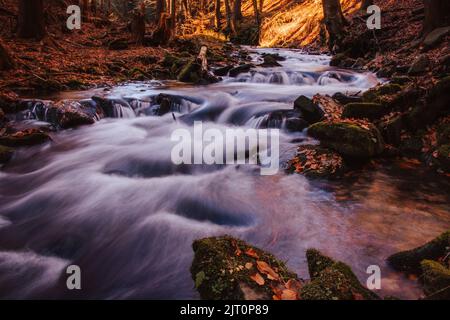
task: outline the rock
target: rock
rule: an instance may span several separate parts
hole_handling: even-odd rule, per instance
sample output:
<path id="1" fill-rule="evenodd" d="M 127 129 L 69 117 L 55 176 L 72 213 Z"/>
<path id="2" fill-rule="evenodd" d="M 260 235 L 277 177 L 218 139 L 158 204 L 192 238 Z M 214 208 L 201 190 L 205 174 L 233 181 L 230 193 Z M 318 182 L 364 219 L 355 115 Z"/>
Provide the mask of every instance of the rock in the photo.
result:
<path id="1" fill-rule="evenodd" d="M 231 69 L 229 72 L 229 76 L 231 77 L 235 77 L 242 73 L 245 73 L 250 71 L 250 69 L 254 66 L 251 64 L 243 64 L 241 65 L 240 65 Z"/>
<path id="2" fill-rule="evenodd" d="M 411 250 L 399 252 L 388 257 L 387 262 L 395 269 L 401 271 L 418 274 L 421 272 L 421 262 L 424 260 L 437 260 L 443 257 L 449 253 L 450 241 L 450 229 L 433 240 L 429 242 L 424 245 Z"/>
<path id="3" fill-rule="evenodd" d="M 4 164 L 7 162 L 11 159 L 14 152 L 14 150 L 8 147 L 0 145 L 0 164 Z"/>
<path id="4" fill-rule="evenodd" d="M 412 81 L 412 79 L 410 77 L 406 76 L 396 76 L 391 79 L 391 83 L 394 84 L 400 85 L 400 86 Z"/>
<path id="5" fill-rule="evenodd" d="M 392 95 L 402 90 L 402 87 L 397 84 L 390 83 L 383 85 L 370 89 L 367 91 L 363 93 L 362 98 L 364 102 L 383 103 L 384 101 L 384 97 L 382 96 L 388 95 Z"/>
<path id="6" fill-rule="evenodd" d="M 401 133 L 403 126 L 403 121 L 401 116 L 399 115 L 398 115 L 394 117 L 386 120 L 379 124 L 379 128 L 385 142 L 392 145 L 397 146 L 400 144 L 401 140 Z"/>
<path id="7" fill-rule="evenodd" d="M 450 144 L 445 144 L 438 146 L 438 148 L 432 152 L 431 157 L 431 165 L 436 167 L 445 173 L 450 173 Z"/>
<path id="8" fill-rule="evenodd" d="M 343 118 L 348 118 L 363 119 L 365 118 L 371 120 L 375 120 L 380 118 L 386 113 L 386 109 L 383 105 L 376 103 L 359 102 L 361 103 L 349 103 L 344 106 L 343 114 Z"/>
<path id="9" fill-rule="evenodd" d="M 294 110 L 295 110 L 301 113 L 303 119 L 304 119 L 311 124 L 315 123 L 322 120 L 325 114 L 321 107 L 306 96 L 302 95 L 295 100 L 294 105 Z"/>
<path id="10" fill-rule="evenodd" d="M 399 147 L 402 154 L 412 156 L 416 156 L 420 154 L 423 148 L 423 135 L 419 132 L 411 136 L 407 136 L 401 139 L 400 142 Z"/>
<path id="11" fill-rule="evenodd" d="M 417 57 L 413 62 L 408 72 L 409 75 L 418 75 L 422 74 L 427 71 L 428 68 L 431 62 L 427 55 L 422 54 Z"/>
<path id="12" fill-rule="evenodd" d="M 320 140 L 322 146 L 333 149 L 345 157 L 352 158 L 358 158 L 365 159 L 373 157 L 382 153 L 384 148 L 384 143 L 381 135 L 377 128 L 370 124 L 361 124 L 354 122 L 337 121 L 333 122 L 320 122 L 313 125 L 308 128 L 308 134 L 316 139 Z"/>
<path id="13" fill-rule="evenodd" d="M 88 125 L 95 123 L 94 117 L 96 113 L 90 114 L 89 112 L 85 107 L 78 102 L 74 101 L 66 101 L 65 100 L 58 102 L 55 106 L 57 110 L 58 125 L 63 129 L 74 128 L 79 126 Z"/>
<path id="14" fill-rule="evenodd" d="M 423 42 L 423 45 L 428 49 L 433 47 L 437 45 L 444 37 L 450 33 L 450 28 L 449 26 L 447 27 L 443 27 L 435 29 L 426 36 Z"/>
<path id="15" fill-rule="evenodd" d="M 231 65 L 227 65 L 229 66 L 226 66 L 219 68 L 215 70 L 214 69 L 214 74 L 217 76 L 224 76 L 228 75 L 229 71 L 234 67 Z"/>
<path id="16" fill-rule="evenodd" d="M 282 65 L 278 63 L 276 58 L 272 55 L 268 55 L 270 54 L 263 56 L 264 62 L 258 66 L 265 67 L 277 67 Z"/>
<path id="17" fill-rule="evenodd" d="M 439 300 L 450 300 L 450 268 L 446 266 L 439 262 L 431 260 L 423 260 L 421 263 L 422 275 L 422 279 L 424 291 L 426 295 L 426 299 Z"/>
<path id="18" fill-rule="evenodd" d="M 333 95 L 332 98 L 338 102 L 344 105 L 349 103 L 353 103 L 362 102 L 362 97 L 356 96 L 349 96 L 339 92 Z"/>
<path id="19" fill-rule="evenodd" d="M 263 58 L 270 57 L 272 57 L 270 58 L 276 61 L 285 61 L 286 59 L 285 57 L 281 56 L 277 53 L 263 53 L 262 56 Z"/>
<path id="20" fill-rule="evenodd" d="M 128 49 L 128 43 L 127 39 L 115 39 L 110 42 L 109 42 L 108 46 L 109 50 L 124 50 Z"/>
<path id="21" fill-rule="evenodd" d="M 363 286 L 359 281 L 349 266 L 341 262 L 337 262 L 314 249 L 309 249 L 307 252 L 308 268 L 310 272 L 311 282 L 306 284 L 300 291 L 300 297 L 304 300 L 379 300 L 380 298 L 374 293 Z"/>
<path id="22" fill-rule="evenodd" d="M 286 129 L 291 132 L 301 132 L 309 126 L 309 124 L 307 121 L 300 118 L 298 118 L 292 117 L 294 118 L 290 118 L 286 119 L 285 126 L 286 124 Z"/>
<path id="23" fill-rule="evenodd" d="M 0 137 L 0 145 L 11 147 L 18 147 L 31 146 L 41 144 L 47 142 L 51 140 L 48 134 L 39 130 L 33 129 L 29 129 L 12 134 L 3 136 Z"/>
<path id="24" fill-rule="evenodd" d="M 353 66 L 354 65 L 356 61 L 353 59 L 347 56 L 346 53 L 339 53 L 335 55 L 334 55 L 330 61 L 330 66 L 341 67 L 345 68 L 349 68 Z"/>
<path id="25" fill-rule="evenodd" d="M 214 300 L 243 300 L 254 299 L 271 300 L 274 294 L 273 288 L 279 286 L 282 281 L 288 282 L 289 280 L 298 281 L 296 274 L 288 270 L 284 263 L 277 259 L 271 254 L 250 245 L 241 240 L 226 236 L 201 239 L 193 242 L 194 258 L 191 268 L 191 274 L 201 299 Z M 263 270 L 271 271 L 266 274 Z M 265 267 L 270 267 L 270 270 Z"/>
<path id="26" fill-rule="evenodd" d="M 425 103 L 421 104 L 417 104 L 409 114 L 407 119 L 409 126 L 413 129 L 418 129 L 423 128 L 435 121 L 438 117 L 449 114 L 448 106 L 450 105 L 450 76 L 447 77 L 442 79 L 432 88 L 429 91 L 425 98 Z"/>
<path id="27" fill-rule="evenodd" d="M 333 178 L 341 176 L 345 171 L 345 165 L 344 160 L 341 155 L 331 150 L 315 145 L 303 145 L 298 148 L 296 156 L 288 162 L 287 172 L 302 174 L 310 178 Z"/>

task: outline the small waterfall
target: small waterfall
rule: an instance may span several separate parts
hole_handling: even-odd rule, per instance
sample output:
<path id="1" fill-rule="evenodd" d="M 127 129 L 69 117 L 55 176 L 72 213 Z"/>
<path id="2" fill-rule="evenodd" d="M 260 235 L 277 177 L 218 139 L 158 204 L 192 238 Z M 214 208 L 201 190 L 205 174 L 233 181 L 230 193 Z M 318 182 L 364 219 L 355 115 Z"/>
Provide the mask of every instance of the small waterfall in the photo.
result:
<path id="1" fill-rule="evenodd" d="M 113 103 L 113 113 L 115 118 L 135 118 L 136 116 L 135 112 L 131 107 L 125 106 L 121 104 L 117 103 Z"/>

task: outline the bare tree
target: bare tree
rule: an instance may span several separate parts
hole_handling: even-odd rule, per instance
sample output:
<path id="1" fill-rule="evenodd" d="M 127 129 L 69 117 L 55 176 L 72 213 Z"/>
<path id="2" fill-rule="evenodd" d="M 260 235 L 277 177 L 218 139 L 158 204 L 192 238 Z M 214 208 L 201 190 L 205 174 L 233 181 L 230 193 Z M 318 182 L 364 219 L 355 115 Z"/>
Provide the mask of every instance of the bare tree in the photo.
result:
<path id="1" fill-rule="evenodd" d="M 171 27 L 174 31 L 176 28 L 176 21 L 177 11 L 176 9 L 177 5 L 177 1 L 175 0 L 170 0 L 170 21 Z"/>
<path id="2" fill-rule="evenodd" d="M 258 1 L 256 0 L 252 0 L 253 8 L 255 17 L 255 21 L 258 27 L 260 26 L 260 13 L 258 7 Z"/>
<path id="3" fill-rule="evenodd" d="M 424 0 L 425 14 L 425 18 L 423 24 L 422 34 L 425 35 L 427 34 L 436 28 L 450 25 L 450 0 Z"/>
<path id="4" fill-rule="evenodd" d="M 46 32 L 44 20 L 44 13 L 43 0 L 20 0 L 19 5 L 18 32 L 19 37 L 24 38 L 32 38 L 41 39 L 45 36 Z"/>
<path id="5" fill-rule="evenodd" d="M 226 15 L 227 27 L 227 32 L 233 32 L 234 34 L 234 28 L 232 24 L 232 15 L 230 3 L 230 0 L 224 0 L 225 4 Z"/>

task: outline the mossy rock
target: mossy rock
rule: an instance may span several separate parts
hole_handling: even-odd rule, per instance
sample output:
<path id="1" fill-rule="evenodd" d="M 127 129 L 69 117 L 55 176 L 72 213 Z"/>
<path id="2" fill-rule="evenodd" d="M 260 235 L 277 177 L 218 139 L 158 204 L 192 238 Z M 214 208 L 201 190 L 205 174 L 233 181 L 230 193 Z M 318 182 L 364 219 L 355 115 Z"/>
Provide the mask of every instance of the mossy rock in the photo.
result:
<path id="1" fill-rule="evenodd" d="M 438 300 L 450 300 L 450 269 L 442 264 L 436 261 L 430 260 L 424 260 L 421 262 L 422 274 L 422 279 L 424 291 L 427 299 Z"/>
<path id="2" fill-rule="evenodd" d="M 450 173 L 450 144 L 445 144 L 440 146 L 432 153 L 431 160 L 431 164 L 446 173 Z"/>
<path id="3" fill-rule="evenodd" d="M 325 113 L 319 105 L 312 100 L 307 97 L 303 95 L 299 97 L 294 101 L 294 110 L 299 111 L 303 119 L 304 119 L 311 124 L 321 121 L 324 117 Z"/>
<path id="4" fill-rule="evenodd" d="M 405 138 L 401 140 L 399 147 L 402 153 L 406 155 L 415 156 L 419 155 L 422 151 L 424 145 L 422 132 L 419 131 L 414 135 Z"/>
<path id="5" fill-rule="evenodd" d="M 367 125 L 363 126 L 357 123 L 345 122 L 324 122 L 326 121 L 314 124 L 308 128 L 308 134 L 313 137 L 319 140 L 324 147 L 333 149 L 345 157 L 366 159 L 373 157 L 382 153 L 384 149 L 384 144 L 383 139 L 378 129 L 372 125 Z"/>
<path id="6" fill-rule="evenodd" d="M 395 269 L 401 271 L 418 274 L 421 272 L 421 262 L 424 260 L 437 260 L 445 256 L 449 252 L 450 244 L 450 229 L 433 240 L 420 247 L 410 250 L 404 251 L 391 255 L 387 260 L 390 265 Z"/>
<path id="7" fill-rule="evenodd" d="M 384 104 L 385 100 L 383 96 L 388 95 L 393 95 L 402 90 L 402 88 L 399 84 L 390 83 L 384 85 L 373 88 L 363 93 L 362 97 L 364 102 L 368 102 L 379 103 Z"/>
<path id="8" fill-rule="evenodd" d="M 297 279 L 297 275 L 287 269 L 286 265 L 272 255 L 258 248 L 252 246 L 241 240 L 233 238 L 229 236 L 216 237 L 206 238 L 194 241 L 193 248 L 195 256 L 190 271 L 196 287 L 202 299 L 213 300 L 234 300 L 257 299 L 267 300 L 273 298 L 273 290 L 272 285 L 276 284 L 275 280 L 271 280 L 261 273 L 260 275 L 264 280 L 264 284 L 259 284 L 251 278 L 258 272 L 256 261 L 262 261 L 268 264 L 279 276 L 282 281 L 286 282 L 291 279 Z"/>
<path id="9" fill-rule="evenodd" d="M 12 157 L 14 150 L 8 147 L 0 145 L 0 164 L 4 164 L 9 161 Z"/>
<path id="10" fill-rule="evenodd" d="M 310 248 L 307 252 L 308 266 L 312 280 L 301 289 L 300 294 L 301 299 L 306 300 L 376 300 L 380 299 L 377 295 L 363 286 L 361 284 L 349 266 L 341 262 L 332 259 L 322 254 L 318 251 Z"/>
<path id="11" fill-rule="evenodd" d="M 375 120 L 380 118 L 386 113 L 386 109 L 383 105 L 376 103 L 349 103 L 344 106 L 343 114 L 343 118 L 367 119 L 371 120 Z"/>
<path id="12" fill-rule="evenodd" d="M 0 137 L 0 145 L 11 147 L 18 147 L 31 146 L 41 144 L 47 142 L 51 140 L 48 134 L 39 130 L 35 129 L 31 129 L 22 131 L 13 134 Z"/>

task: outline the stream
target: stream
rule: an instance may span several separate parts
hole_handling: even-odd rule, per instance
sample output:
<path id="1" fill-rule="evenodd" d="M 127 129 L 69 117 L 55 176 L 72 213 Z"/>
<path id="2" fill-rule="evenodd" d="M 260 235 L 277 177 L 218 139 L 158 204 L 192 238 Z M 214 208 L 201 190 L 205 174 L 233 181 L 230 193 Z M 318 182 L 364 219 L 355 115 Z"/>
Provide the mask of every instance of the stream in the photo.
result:
<path id="1" fill-rule="evenodd" d="M 373 170 L 362 170 L 352 177 L 338 181 L 309 180 L 300 175 L 287 175 L 283 171 L 286 162 L 294 155 L 299 143 L 310 141 L 304 132 L 287 132 L 282 118 L 270 124 L 270 112 L 292 109 L 293 101 L 300 95 L 311 97 L 316 94 L 357 93 L 376 85 L 380 80 L 372 73 L 336 69 L 329 66 L 329 56 L 303 55 L 299 50 L 253 49 L 253 60 L 260 59 L 261 52 L 278 53 L 286 58 L 278 68 L 259 68 L 234 78 L 226 77 L 219 83 L 203 86 L 192 86 L 171 81 L 132 83 L 112 88 L 60 93 L 46 98 L 53 99 L 89 100 L 94 95 L 117 99 L 123 102 L 114 105 L 115 118 L 104 118 L 89 126 L 52 133 L 53 143 L 19 150 L 12 161 L 0 173 L 0 298 L 9 298 L 190 299 L 199 299 L 189 269 L 193 258 L 192 241 L 202 237 L 230 234 L 273 253 L 301 277 L 308 279 L 305 249 L 315 248 L 350 265 L 364 285 L 369 275 L 365 271 L 370 264 L 381 267 L 382 288 L 376 292 L 382 296 L 393 295 L 405 299 L 415 299 L 421 295 L 420 283 L 388 268 L 385 260 L 392 253 L 422 245 L 450 227 L 450 184 L 448 180 L 421 167 L 407 167 L 395 163 L 379 166 Z M 269 126 L 280 128 L 280 172 L 272 176 L 261 176 L 257 165 L 174 165 L 171 161 L 171 133 L 179 127 L 191 130 L 195 120 L 202 120 L 204 127 L 224 130 L 231 127 L 254 128 Z M 153 98 L 161 93 L 179 97 L 174 115 L 152 116 Z M 72 264 L 80 266 L 82 273 L 82 290 L 75 292 L 66 289 L 66 267 Z M 29 121 L 36 121 L 28 112 Z"/>

